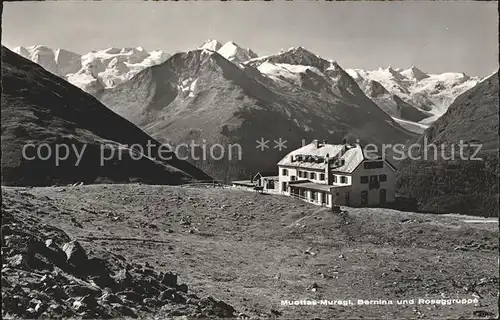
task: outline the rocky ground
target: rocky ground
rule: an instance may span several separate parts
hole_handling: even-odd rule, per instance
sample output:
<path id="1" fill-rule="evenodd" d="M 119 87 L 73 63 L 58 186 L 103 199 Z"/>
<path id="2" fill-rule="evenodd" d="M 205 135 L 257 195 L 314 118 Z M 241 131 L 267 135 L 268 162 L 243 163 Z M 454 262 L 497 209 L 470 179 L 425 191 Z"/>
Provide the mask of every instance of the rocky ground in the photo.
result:
<path id="1" fill-rule="evenodd" d="M 455 215 L 434 215 L 410 213 L 384 209 L 347 208 L 347 214 L 337 215 L 325 209 L 290 198 L 229 189 L 136 185 L 99 185 L 35 188 L 2 187 L 2 318 L 25 318 L 80 317 L 91 318 L 153 317 L 162 318 L 178 316 L 213 318 L 228 317 L 326 319 L 336 318 L 393 319 L 464 319 L 493 318 L 498 315 L 498 221 Z M 395 299 L 458 299 L 477 299 L 477 303 L 444 305 L 415 304 L 397 305 Z M 283 306 L 281 300 L 351 300 L 354 305 L 310 306 Z M 394 300 L 392 305 L 358 305 L 357 300 Z"/>

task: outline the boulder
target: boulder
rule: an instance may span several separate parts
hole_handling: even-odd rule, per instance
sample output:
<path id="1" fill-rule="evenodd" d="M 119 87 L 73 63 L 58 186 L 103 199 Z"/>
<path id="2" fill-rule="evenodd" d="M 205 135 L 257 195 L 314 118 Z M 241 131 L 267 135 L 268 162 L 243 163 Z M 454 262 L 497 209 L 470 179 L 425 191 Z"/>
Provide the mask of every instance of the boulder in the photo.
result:
<path id="1" fill-rule="evenodd" d="M 168 287 L 176 287 L 177 285 L 177 275 L 169 272 L 164 274 L 163 275 L 161 279 L 161 284 L 162 284 Z"/>
<path id="2" fill-rule="evenodd" d="M 85 268 L 85 264 L 88 260 L 87 254 L 81 245 L 77 240 L 73 240 L 63 245 L 63 249 L 64 253 L 65 253 L 67 258 L 67 262 L 69 263 L 78 269 L 82 269 Z"/>

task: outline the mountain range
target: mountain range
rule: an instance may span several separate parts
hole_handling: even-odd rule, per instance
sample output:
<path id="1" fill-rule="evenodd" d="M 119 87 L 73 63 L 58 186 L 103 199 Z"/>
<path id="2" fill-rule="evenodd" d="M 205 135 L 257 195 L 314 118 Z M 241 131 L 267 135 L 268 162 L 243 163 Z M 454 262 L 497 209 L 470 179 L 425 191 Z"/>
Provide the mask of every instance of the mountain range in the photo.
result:
<path id="1" fill-rule="evenodd" d="M 175 144 L 191 142 L 241 147 L 241 159 L 209 159 L 199 162 L 193 161 L 210 175 L 222 180 L 230 180 L 249 176 L 253 172 L 274 171 L 276 164 L 286 151 L 275 148 L 274 141 L 286 141 L 287 149 L 299 147 L 303 141 L 319 137 L 333 142 L 348 139 L 354 141 L 381 143 L 386 142 L 405 142 L 415 135 L 404 129 L 367 97 L 352 78 L 335 62 L 322 59 L 304 48 L 294 48 L 274 56 L 251 59 L 242 63 L 225 57 L 219 52 L 224 46 L 214 51 L 219 46 L 215 45 L 211 49 L 203 48 L 175 54 L 162 64 L 145 69 L 129 80 L 113 88 L 108 88 L 94 94 L 101 102 L 157 139 L 166 139 Z M 269 148 L 263 151 L 256 148 L 260 139 L 269 140 Z M 288 70 L 287 78 L 276 76 L 270 69 Z"/>
<path id="2" fill-rule="evenodd" d="M 498 133 L 499 127 L 499 113 L 498 109 L 499 103 L 499 86 L 498 71 L 481 81 L 474 87 L 458 96 L 449 107 L 443 116 L 437 119 L 424 133 L 420 140 L 427 139 L 428 142 L 436 144 L 457 144 L 461 141 L 468 143 L 482 144 L 482 152 L 489 151 L 495 151 L 499 149 Z"/>
<path id="3" fill-rule="evenodd" d="M 161 184 L 177 184 L 198 179 L 203 180 L 211 178 L 189 163 L 178 159 L 170 150 L 161 154 L 162 158 L 158 157 L 159 143 L 128 121 L 116 114 L 93 97 L 36 64 L 2 46 L 2 76 L 1 117 L 2 185 L 46 185 L 82 182 L 88 183 L 105 182 L 123 182 L 138 181 Z M 136 144 L 146 151 L 148 143 L 157 144 L 151 148 L 151 152 L 140 154 L 140 150 L 131 146 Z M 101 166 L 101 154 L 105 155 L 107 160 Z M 56 162 L 56 150 L 60 151 L 59 155 L 60 162 Z M 107 152 L 102 152 L 102 145 L 107 145 Z M 62 149 L 64 145 L 69 147 L 69 151 Z M 33 147 L 24 149 L 29 143 Z M 79 161 L 77 151 L 81 156 Z"/>
<path id="4" fill-rule="evenodd" d="M 251 59 L 257 57 L 258 55 L 250 49 L 245 49 L 241 47 L 235 43 L 231 41 L 223 44 L 216 40 L 212 40 L 210 39 L 202 44 L 198 49 L 206 49 L 211 51 L 215 51 L 230 61 L 236 63 L 241 63 Z"/>
<path id="5" fill-rule="evenodd" d="M 434 121 L 445 112 L 450 103 L 460 94 L 475 85 L 481 79 L 477 77 L 470 77 L 462 73 L 454 73 L 430 74 L 422 71 L 414 66 L 407 69 L 380 68 L 372 71 L 360 69 L 344 69 L 355 80 L 368 97 L 406 129 L 414 132 L 421 133 Z M 15 47 L 13 51 L 41 65 L 51 72 L 60 76 L 89 93 L 94 94 L 104 88 L 111 88 L 131 78 L 140 71 L 151 66 L 161 64 L 172 55 L 159 50 L 148 52 L 141 47 L 133 48 L 108 48 L 103 50 L 95 51 L 82 55 L 62 49 L 53 50 L 45 46 L 36 45 L 31 47 Z M 224 44 L 216 40 L 209 39 L 197 48 L 216 52 L 228 60 L 236 64 L 246 63 L 259 57 L 252 49 L 246 49 L 231 41 Z M 285 68 L 280 74 L 281 78 L 296 77 L 294 71 Z M 265 71 L 269 65 L 265 65 L 258 70 Z"/>
<path id="6" fill-rule="evenodd" d="M 194 154 L 203 155 L 203 159 L 188 154 L 190 164 L 176 158 L 168 163 L 145 159 L 143 163 L 114 161 L 104 178 L 116 181 L 128 181 L 132 178 L 155 183 L 178 183 L 192 179 L 205 179 L 209 176 L 195 167 L 222 181 L 245 178 L 256 172 L 274 172 L 276 163 L 285 153 L 309 140 L 320 138 L 334 142 L 345 140 L 366 143 L 422 143 L 451 144 L 463 141 L 482 144 L 483 161 L 403 161 L 398 164 L 398 191 L 419 200 L 421 210 L 436 212 L 458 212 L 495 216 L 498 197 L 498 97 L 498 72 L 482 80 L 459 73 L 428 74 L 415 67 L 404 70 L 391 68 L 368 71 L 357 69 L 343 69 L 336 61 L 324 59 L 302 47 L 296 47 L 271 55 L 258 57 L 251 49 L 244 49 L 233 42 L 223 44 L 211 39 L 194 50 L 172 55 L 147 53 L 142 48 L 96 51 L 82 56 L 60 49 L 53 51 L 42 47 L 18 48 L 18 52 L 44 66 L 45 70 L 3 49 L 2 140 L 3 180 L 14 184 L 27 177 L 39 184 L 48 178 L 38 173 L 43 166 L 28 168 L 19 158 L 19 147 L 26 142 L 86 141 L 95 147 L 104 141 L 113 141 L 118 145 L 134 141 L 143 144 L 149 139 L 177 146 L 195 142 Z M 66 166 L 66 172 L 48 168 L 52 175 L 81 182 L 84 173 Z M 89 181 L 102 178 L 104 170 L 87 166 L 91 173 Z M 207 156 L 206 147 L 220 146 L 216 155 Z M 93 97 L 59 78 L 75 82 L 83 89 L 93 93 Z M 90 70 L 89 83 L 74 75 L 87 74 L 85 70 Z M 92 72 L 91 66 L 101 66 L 100 72 Z M 132 168 L 125 173 L 123 163 Z"/>
<path id="7" fill-rule="evenodd" d="M 455 97 L 473 87 L 480 79 L 459 73 L 428 74 L 415 67 L 404 70 L 390 68 L 371 71 L 356 69 L 343 69 L 337 62 L 323 58 L 302 47 L 294 47 L 272 55 L 259 56 L 250 49 L 245 49 L 233 42 L 222 43 L 210 39 L 194 50 L 169 55 L 160 51 L 147 52 L 141 48 L 113 48 L 92 52 L 82 56 L 59 49 L 54 51 L 42 46 L 15 49 L 22 55 L 26 56 L 98 98 L 106 106 L 138 126 L 156 139 L 174 144 L 193 142 L 211 145 L 239 146 L 239 155 L 244 154 L 243 160 L 229 160 L 221 155 L 221 159 L 189 160 L 214 177 L 225 180 L 244 177 L 255 171 L 271 171 L 284 152 L 273 147 L 273 143 L 280 138 L 287 142 L 286 148 L 297 147 L 306 140 L 318 137 L 333 141 L 346 139 L 378 143 L 404 143 L 415 140 L 436 119 L 446 111 L 448 105 Z M 263 152 L 256 149 L 258 139 L 269 140 L 268 150 Z"/>
<path id="8" fill-rule="evenodd" d="M 480 81 L 480 77 L 471 77 L 461 73 L 454 73 L 450 72 L 439 74 L 429 74 L 422 71 L 413 65 L 407 69 L 380 68 L 373 71 L 368 71 L 360 69 L 350 69 L 346 70 L 358 83 L 365 93 L 387 112 L 396 118 L 418 122 L 428 125 L 444 114 L 451 103 L 456 97 L 474 86 Z"/>
<path id="9" fill-rule="evenodd" d="M 76 86 L 91 94 L 104 88 L 115 86 L 132 77 L 140 71 L 150 66 L 159 64 L 165 61 L 170 55 L 160 50 L 148 52 L 141 47 L 131 48 L 116 48 L 112 47 L 98 51 L 92 51 L 83 55 L 62 49 L 56 49 L 54 50 L 42 45 L 37 45 L 29 47 L 17 47 L 13 49 L 14 52 L 42 66 L 47 70 L 65 79 Z"/>
<path id="10" fill-rule="evenodd" d="M 400 163 L 398 174 L 398 191 L 419 201 L 421 210 L 442 213 L 456 212 L 471 215 L 498 217 L 499 185 L 500 173 L 498 160 L 499 140 L 498 134 L 499 126 L 499 80 L 497 71 L 457 97 L 442 116 L 435 121 L 422 135 L 412 142 L 421 146 L 421 151 L 427 145 L 438 146 L 436 150 L 432 147 L 428 147 L 427 154 L 420 152 L 421 159 L 405 160 Z M 458 145 L 462 143 L 471 145 L 460 155 Z"/>

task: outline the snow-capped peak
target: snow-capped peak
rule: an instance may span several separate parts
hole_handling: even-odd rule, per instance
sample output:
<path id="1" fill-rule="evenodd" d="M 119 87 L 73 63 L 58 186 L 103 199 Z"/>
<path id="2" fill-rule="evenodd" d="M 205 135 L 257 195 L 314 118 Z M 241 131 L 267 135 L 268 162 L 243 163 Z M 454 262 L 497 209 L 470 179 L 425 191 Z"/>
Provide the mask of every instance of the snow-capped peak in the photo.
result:
<path id="1" fill-rule="evenodd" d="M 390 65 L 387 69 L 387 72 L 393 77 L 398 80 L 404 79 L 404 77 L 401 73 L 397 71 L 391 66 Z"/>
<path id="2" fill-rule="evenodd" d="M 240 63 L 251 59 L 257 57 L 255 53 L 249 49 L 244 49 L 235 43 L 231 41 L 226 43 L 216 51 L 221 55 L 227 59 L 231 61 Z"/>
<path id="3" fill-rule="evenodd" d="M 132 77 L 145 68 L 162 63 L 170 57 L 169 54 L 159 50 L 148 52 L 142 46 L 122 48 L 111 47 L 101 50 L 93 50 L 83 55 L 63 49 L 58 49 L 54 50 L 42 45 L 35 45 L 28 47 L 16 47 L 13 51 L 27 58 L 40 65 L 49 71 L 67 80 L 77 86 L 90 93 L 103 87 L 112 87 Z"/>
<path id="4" fill-rule="evenodd" d="M 257 66 L 265 62 L 269 62 L 273 63 L 295 65 L 309 66 L 314 67 L 320 71 L 324 71 L 332 65 L 332 63 L 322 58 L 302 47 L 290 47 L 287 51 L 281 52 L 277 54 L 255 58 L 248 63 L 255 66 Z"/>
<path id="5" fill-rule="evenodd" d="M 64 49 L 55 49 L 55 55 L 54 59 L 57 66 L 57 74 L 63 77 L 68 74 L 77 72 L 82 67 L 81 62 L 81 55 Z"/>
<path id="6" fill-rule="evenodd" d="M 150 52 L 149 53 L 149 57 L 144 60 L 143 63 L 147 64 L 149 66 L 160 64 L 166 61 L 171 55 L 161 50 L 154 50 Z"/>
<path id="7" fill-rule="evenodd" d="M 358 82 L 359 81 L 364 80 L 363 76 L 362 76 L 358 70 L 359 69 L 346 69 L 345 71 L 355 80 Z"/>
<path id="8" fill-rule="evenodd" d="M 288 52 L 295 55 L 312 56 L 319 58 L 320 58 L 319 56 L 312 52 L 301 46 L 297 47 L 292 47 L 287 50 L 287 52 Z"/>
<path id="9" fill-rule="evenodd" d="M 30 53 L 29 52 L 26 48 L 22 46 L 18 46 L 13 49 L 13 53 L 14 52 L 26 58 L 29 58 Z"/>
<path id="10" fill-rule="evenodd" d="M 429 75 L 425 73 L 416 67 L 414 66 L 413 66 L 408 69 L 401 71 L 401 74 L 406 77 L 412 79 L 416 79 L 414 80 L 420 81 L 424 79 L 429 77 Z"/>
<path id="11" fill-rule="evenodd" d="M 36 45 L 25 48 L 29 54 L 27 58 L 42 66 L 51 73 L 58 74 L 58 68 L 55 61 L 55 55 L 53 50 L 45 46 L 41 45 Z"/>
<path id="12" fill-rule="evenodd" d="M 111 54 L 119 54 L 121 51 L 121 49 L 115 47 L 112 47 L 102 50 L 104 53 Z M 92 52 L 97 52 L 94 50 L 92 50 Z"/>
<path id="13" fill-rule="evenodd" d="M 198 49 L 205 49 L 213 51 L 215 51 L 219 50 L 222 46 L 222 45 L 219 41 L 211 39 L 209 39 L 201 45 Z"/>
<path id="14" fill-rule="evenodd" d="M 470 77 L 461 73 L 453 73 L 431 74 L 425 73 L 413 65 L 412 67 L 399 72 L 391 67 L 370 71 L 355 69 L 346 70 L 356 81 L 365 92 L 370 95 L 370 85 L 369 81 L 375 81 L 379 83 L 392 95 L 396 95 L 404 101 L 424 111 L 438 116 L 444 113 L 453 100 L 460 94 L 474 86 L 479 81 L 479 77 Z"/>
<path id="15" fill-rule="evenodd" d="M 34 46 L 27 47 L 28 51 L 32 52 L 37 51 L 52 51 L 53 53 L 53 50 L 46 46 L 42 45 L 32 45 Z"/>

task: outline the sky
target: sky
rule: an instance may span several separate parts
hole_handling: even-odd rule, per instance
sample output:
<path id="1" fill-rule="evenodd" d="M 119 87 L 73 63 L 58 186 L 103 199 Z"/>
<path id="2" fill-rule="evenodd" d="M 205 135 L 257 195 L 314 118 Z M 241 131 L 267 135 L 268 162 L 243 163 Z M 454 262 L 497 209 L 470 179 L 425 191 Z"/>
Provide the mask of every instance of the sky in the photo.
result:
<path id="1" fill-rule="evenodd" d="M 261 55 L 276 53 L 283 49 L 302 46 L 326 59 L 336 60 L 343 68 L 359 68 L 371 70 L 381 67 L 407 68 L 413 65 L 428 73 L 463 72 L 472 76 L 486 76 L 498 69 L 498 11 L 496 2 L 459 1 L 447 2 L 410 1 L 406 2 L 260 2 L 220 2 L 210 1 L 164 2 L 110 1 L 40 2 L 4 2 L 2 21 L 2 43 L 8 47 L 42 44 L 54 48 L 62 48 L 80 53 L 112 47 L 132 47 L 141 46 L 150 51 L 160 49 L 171 53 L 195 49 L 208 39 L 216 39 L 221 42 L 232 41 Z"/>

